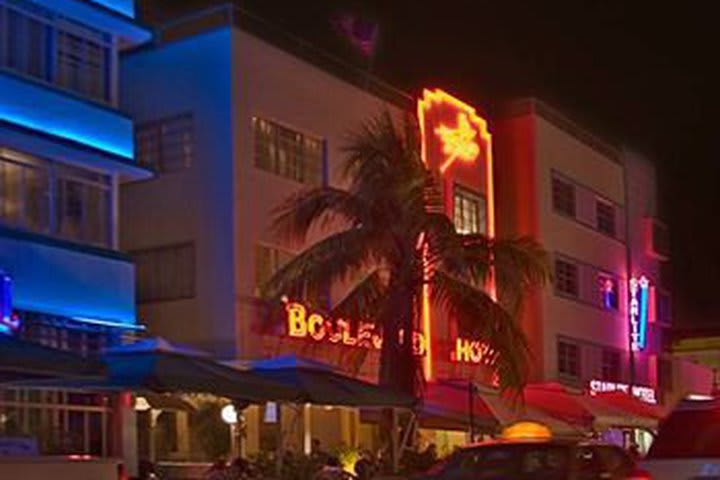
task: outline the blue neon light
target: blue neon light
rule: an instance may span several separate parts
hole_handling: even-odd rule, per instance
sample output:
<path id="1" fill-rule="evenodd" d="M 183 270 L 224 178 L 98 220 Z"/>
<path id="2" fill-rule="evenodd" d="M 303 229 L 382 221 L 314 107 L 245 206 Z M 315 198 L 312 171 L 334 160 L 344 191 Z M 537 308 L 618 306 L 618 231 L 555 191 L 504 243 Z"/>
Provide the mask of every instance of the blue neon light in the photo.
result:
<path id="1" fill-rule="evenodd" d="M 111 10 L 115 11 L 131 18 L 134 18 L 135 15 L 134 0 L 92 0 L 93 2 L 101 5 Z"/>
<path id="2" fill-rule="evenodd" d="M 640 295 L 639 304 L 640 302 L 639 316 L 638 349 L 643 350 L 646 346 L 648 315 L 649 285 L 648 280 L 643 276 L 640 281 Z"/>
<path id="3" fill-rule="evenodd" d="M 12 281 L 10 277 L 1 271 L 0 272 L 0 334 L 13 334 L 19 327 L 19 321 L 13 316 L 12 303 Z"/>
<path id="4" fill-rule="evenodd" d="M 50 88 L 37 85 L 32 82 L 19 79 L 10 74 L 0 72 L 0 119 L 38 132 L 52 135 L 132 160 L 134 156 L 133 126 L 131 120 L 116 112 L 65 95 Z"/>

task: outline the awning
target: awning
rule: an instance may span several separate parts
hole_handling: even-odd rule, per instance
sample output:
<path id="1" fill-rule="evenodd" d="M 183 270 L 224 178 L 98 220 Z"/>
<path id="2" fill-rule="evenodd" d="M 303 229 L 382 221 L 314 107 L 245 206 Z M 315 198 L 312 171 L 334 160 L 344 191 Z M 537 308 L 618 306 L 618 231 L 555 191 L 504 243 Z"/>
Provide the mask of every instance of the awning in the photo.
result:
<path id="1" fill-rule="evenodd" d="M 574 426 L 588 429 L 592 428 L 594 417 L 592 413 L 583 405 L 580 394 L 576 394 L 571 392 L 559 383 L 551 382 L 546 383 L 528 384 L 524 390 L 524 399 L 528 406 L 539 409 L 550 416 L 561 420 Z"/>
<path id="2" fill-rule="evenodd" d="M 418 419 L 422 427 L 436 429 L 459 430 L 470 430 L 470 398 L 469 385 L 449 383 L 428 383 L 425 388 L 422 401 L 417 408 Z M 476 431 L 496 431 L 500 423 L 482 396 L 476 390 L 472 396 L 472 422 Z"/>
<path id="3" fill-rule="evenodd" d="M 503 398 L 496 392 L 483 393 L 483 398 L 503 427 L 515 424 L 519 422 L 528 422 L 539 423 L 546 426 L 551 430 L 554 437 L 563 438 L 576 438 L 581 437 L 587 432 L 583 427 L 577 426 L 545 413 L 541 409 L 524 404 L 520 402 L 511 402 Z"/>
<path id="4" fill-rule="evenodd" d="M 282 385 L 293 390 L 296 396 L 296 402 L 326 405 L 362 407 L 411 407 L 416 403 L 416 399 L 412 396 L 351 377 L 341 374 L 328 365 L 296 356 L 291 355 L 271 359 L 254 361 L 250 363 L 250 372 L 259 377 Z"/>
<path id="5" fill-rule="evenodd" d="M 66 379 L 89 378 L 97 378 L 103 376 L 105 371 L 104 366 L 100 361 L 85 358 L 73 353 L 48 347 L 35 343 L 18 339 L 14 337 L 0 334 L 0 383 L 20 382 L 24 381 L 62 378 Z"/>
<path id="6" fill-rule="evenodd" d="M 659 408 L 644 403 L 622 392 L 609 392 L 597 394 L 593 396 L 584 395 L 580 397 L 580 402 L 594 415 L 594 429 L 603 430 L 610 428 L 640 428 L 650 430 L 656 430 L 660 420 L 663 416 Z"/>
<path id="7" fill-rule="evenodd" d="M 55 385 L 70 389 L 124 391 L 166 393 L 208 393 L 241 401 L 256 403 L 264 403 L 268 401 L 295 401 L 298 393 L 293 389 L 274 381 L 263 378 L 251 372 L 238 370 L 213 361 L 206 353 L 175 345 L 160 338 L 153 338 L 131 344 L 108 349 L 101 357 L 107 367 L 107 374 L 104 378 L 95 380 L 62 382 Z M 52 386 L 44 381 L 41 386 Z"/>

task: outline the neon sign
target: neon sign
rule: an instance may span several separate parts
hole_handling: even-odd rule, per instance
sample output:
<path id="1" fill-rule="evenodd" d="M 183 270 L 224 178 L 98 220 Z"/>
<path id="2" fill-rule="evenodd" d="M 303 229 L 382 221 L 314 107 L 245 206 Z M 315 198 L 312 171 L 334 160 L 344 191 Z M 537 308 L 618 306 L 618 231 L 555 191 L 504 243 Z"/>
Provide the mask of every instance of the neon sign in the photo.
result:
<path id="1" fill-rule="evenodd" d="M 443 145 L 443 153 L 447 155 L 445 162 L 440 167 L 440 172 L 443 173 L 453 164 L 456 159 L 467 163 L 471 163 L 476 159 L 480 152 L 480 148 L 475 139 L 478 133 L 471 127 L 466 113 L 458 113 L 457 118 L 457 127 L 453 128 L 443 124 L 434 130 L 441 140 Z"/>
<path id="2" fill-rule="evenodd" d="M 425 89 L 417 104 L 417 115 L 421 139 L 421 158 L 426 167 L 440 176 L 447 192 L 455 180 L 467 181 L 478 190 L 483 190 L 487 200 L 487 236 L 493 238 L 495 234 L 493 166 L 491 136 L 487 127 L 487 122 L 469 105 L 440 89 Z M 421 317 L 421 329 L 426 341 L 428 355 L 425 356 L 423 365 L 426 380 L 433 380 L 432 335 L 432 324 L 429 298 L 430 288 L 427 282 L 423 285 Z M 478 347 L 468 346 L 458 338 L 455 351 L 450 357 L 456 356 L 463 363 L 467 357 L 472 364 L 472 358 L 478 358 Z M 453 206 L 446 201 L 445 213 L 452 218 Z M 488 287 L 491 296 L 495 298 L 495 285 L 491 278 Z M 477 164 L 477 169 L 457 169 L 461 166 L 471 166 Z M 427 258 L 424 250 L 423 259 Z"/>
<path id="3" fill-rule="evenodd" d="M 9 276 L 0 271 L 0 333 L 10 334 L 19 329 L 20 325 L 20 320 L 12 311 L 12 282 Z"/>
<path id="4" fill-rule="evenodd" d="M 287 302 L 285 307 L 287 323 L 287 336 L 295 338 L 307 339 L 320 343 L 324 343 L 377 350 L 381 349 L 383 340 L 382 335 L 377 331 L 374 323 L 368 322 L 359 322 L 355 329 L 348 320 L 341 319 L 330 319 L 316 312 L 310 312 L 303 304 L 296 302 Z M 413 332 L 413 348 L 416 355 L 421 356 L 427 356 L 427 342 L 422 332 Z M 398 341 L 403 342 L 404 334 L 401 330 Z"/>
<path id="5" fill-rule="evenodd" d="M 629 394 L 646 403 L 651 404 L 657 404 L 657 398 L 655 389 L 645 386 L 633 385 L 632 389 L 628 384 L 598 380 L 591 380 L 589 386 L 590 394 L 593 395 L 605 392 L 614 392 L 618 391 Z"/>
<path id="6" fill-rule="evenodd" d="M 472 340 L 461 338 L 456 338 L 455 343 L 455 349 L 450 354 L 451 361 L 457 363 L 467 363 L 471 364 L 491 366 L 495 364 L 498 354 L 488 344 L 478 340 Z"/>
<path id="7" fill-rule="evenodd" d="M 629 315 L 630 319 L 630 337 L 631 349 L 634 351 L 640 351 L 645 349 L 646 345 L 648 315 L 649 281 L 645 276 L 641 276 L 639 279 L 634 277 L 630 279 L 629 285 L 630 295 Z"/>

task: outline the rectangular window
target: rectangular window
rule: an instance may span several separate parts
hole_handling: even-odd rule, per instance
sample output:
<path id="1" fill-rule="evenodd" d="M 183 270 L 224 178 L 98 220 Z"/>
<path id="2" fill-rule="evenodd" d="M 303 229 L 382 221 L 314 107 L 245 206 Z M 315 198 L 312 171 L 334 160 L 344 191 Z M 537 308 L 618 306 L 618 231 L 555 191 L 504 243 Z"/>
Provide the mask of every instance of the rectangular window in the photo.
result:
<path id="1" fill-rule="evenodd" d="M 137 302 L 167 301 L 191 298 L 195 296 L 195 278 L 196 274 L 195 247 L 194 243 L 181 244 L 158 247 L 150 249 L 130 252 L 135 262 L 137 284 Z"/>
<path id="2" fill-rule="evenodd" d="M 665 291 L 659 289 L 655 289 L 656 297 L 656 321 L 663 324 L 670 324 L 672 317 L 671 302 L 671 298 L 669 294 Z"/>
<path id="3" fill-rule="evenodd" d="M 49 234 L 73 241 L 105 247 L 112 246 L 113 232 L 111 198 L 112 184 L 109 176 L 80 168 L 51 162 L 8 149 L 0 149 L 0 223 L 38 233 Z"/>
<path id="4" fill-rule="evenodd" d="M 454 216 L 454 223 L 456 231 L 461 234 L 487 234 L 486 206 L 486 202 L 485 198 L 459 186 L 455 186 L 453 194 Z"/>
<path id="5" fill-rule="evenodd" d="M 255 284 L 258 291 L 270 280 L 276 271 L 277 271 L 293 258 L 292 254 L 286 251 L 280 249 L 262 245 L 257 245 L 255 249 Z"/>
<path id="6" fill-rule="evenodd" d="M 252 122 L 255 142 L 254 149 L 255 165 L 260 169 L 309 185 L 318 186 L 322 184 L 323 176 L 323 139 L 307 135 L 262 118 L 253 117 Z"/>
<path id="7" fill-rule="evenodd" d="M 73 22 L 39 6 L 28 3 L 0 6 L 0 20 L 4 22 L 0 27 L 0 66 L 10 69 L 20 74 L 30 76 L 43 81 L 48 82 L 86 97 L 105 102 L 111 101 L 112 69 L 112 57 L 115 53 L 113 49 L 112 36 L 89 27 Z"/>
<path id="8" fill-rule="evenodd" d="M 575 186 L 570 182 L 556 176 L 552 176 L 552 196 L 553 208 L 558 212 L 572 217 L 576 217 L 576 197 Z"/>
<path id="9" fill-rule="evenodd" d="M 619 295 L 618 291 L 619 285 L 618 279 L 612 275 L 600 272 L 597 276 L 597 280 L 599 293 L 598 298 L 600 304 L 604 309 L 617 311 L 619 307 Z"/>
<path id="10" fill-rule="evenodd" d="M 580 360 L 580 348 L 578 344 L 563 340 L 558 340 L 557 348 L 558 364 L 558 373 L 562 376 L 575 378 L 579 378 L 581 369 Z"/>
<path id="11" fill-rule="evenodd" d="M 596 199 L 596 226 L 598 231 L 614 237 L 616 235 L 615 216 L 615 207 L 610 203 L 604 200 Z"/>
<path id="12" fill-rule="evenodd" d="M 57 231 L 58 235 L 64 238 L 102 246 L 110 245 L 111 241 L 111 187 L 109 177 L 70 166 L 58 166 L 55 184 L 55 208 Z"/>
<path id="13" fill-rule="evenodd" d="M 602 353 L 601 372 L 602 380 L 606 381 L 615 382 L 620 381 L 621 373 L 620 353 L 614 350 L 604 349 L 603 348 Z"/>
<path id="14" fill-rule="evenodd" d="M 579 297 L 579 270 L 578 265 L 569 261 L 562 259 L 555 259 L 555 282 L 556 290 L 562 294 L 574 297 Z"/>
<path id="15" fill-rule="evenodd" d="M 136 128 L 136 143 L 138 163 L 161 173 L 168 173 L 190 168 L 194 161 L 195 149 L 195 140 L 194 117 L 191 112 L 140 124 Z"/>

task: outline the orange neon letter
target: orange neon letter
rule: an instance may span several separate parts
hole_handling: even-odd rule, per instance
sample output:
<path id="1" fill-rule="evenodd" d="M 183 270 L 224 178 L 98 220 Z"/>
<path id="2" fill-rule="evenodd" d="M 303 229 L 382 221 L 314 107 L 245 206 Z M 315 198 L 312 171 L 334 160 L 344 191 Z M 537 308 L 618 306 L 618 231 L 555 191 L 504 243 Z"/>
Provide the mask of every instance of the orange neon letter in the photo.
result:
<path id="1" fill-rule="evenodd" d="M 294 337 L 298 337 L 302 338 L 306 337 L 308 332 L 306 318 L 307 313 L 305 308 L 302 304 L 296 303 L 289 303 L 286 305 L 288 328 L 288 335 Z"/>

